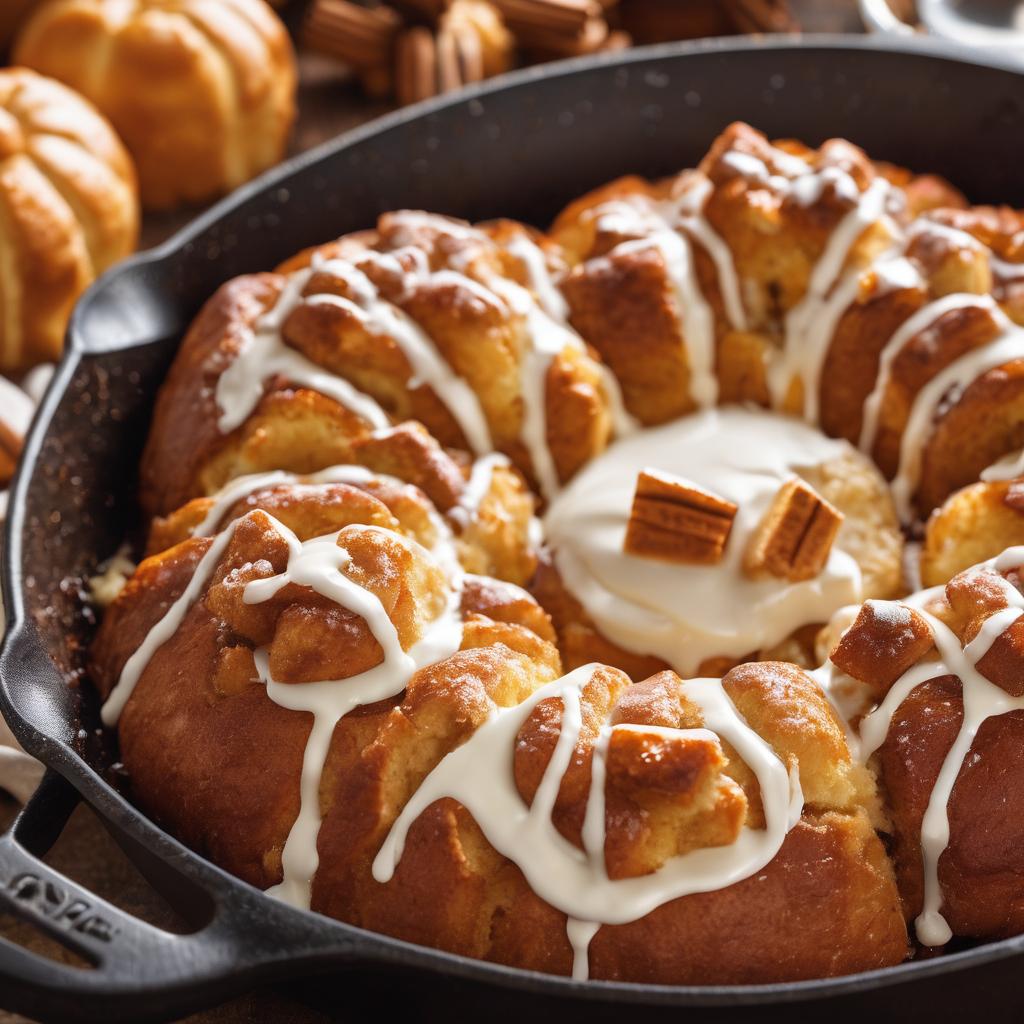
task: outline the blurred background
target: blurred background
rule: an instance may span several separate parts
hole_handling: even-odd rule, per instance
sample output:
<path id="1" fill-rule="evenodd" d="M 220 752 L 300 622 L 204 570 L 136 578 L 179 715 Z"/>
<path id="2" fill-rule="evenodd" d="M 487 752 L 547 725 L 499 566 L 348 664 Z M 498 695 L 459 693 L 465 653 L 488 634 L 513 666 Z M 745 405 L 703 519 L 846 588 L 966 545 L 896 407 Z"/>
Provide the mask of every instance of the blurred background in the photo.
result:
<path id="1" fill-rule="evenodd" d="M 135 249 L 156 245 L 230 190 L 275 164 L 395 108 L 531 64 L 645 44 L 716 36 L 865 31 L 865 14 L 857 0 L 387 0 L 191 0 L 0 0 L 0 295 L 18 295 L 26 308 L 44 308 L 46 317 L 0 318 L 0 511 L 33 408 L 60 353 L 66 319 L 78 297 L 98 273 Z M 173 909 L 161 905 L 90 812 L 81 807 L 48 859 L 58 869 L 147 920 L 173 927 Z M 309 993 L 262 991 L 191 1019 L 206 1022 L 254 1021 L 315 1022 L 334 1017 L 330 1007 L 310 1005 Z M 6 827 L 39 778 L 38 768 L 16 749 L 0 720 L 0 827 Z M 875 0 L 862 5 L 895 32 L 918 13 L 907 0 Z M 71 955 L 14 920 L 0 919 L 0 934 L 62 960 Z M 202 70 L 212 60 L 235 77 L 238 101 L 228 106 Z M 389 977 L 363 976 L 359 998 L 369 1002 L 386 987 L 390 1003 L 399 998 Z M 419 989 L 408 996 L 420 1019 L 432 1019 L 443 1003 L 428 1009 Z M 59 152 L 44 141 L 56 133 L 69 142 Z M 0 1023 L 22 1020 L 0 1010 Z M 453 993 L 442 989 L 431 997 L 442 1001 Z M 44 235 L 50 249 L 33 248 Z"/>

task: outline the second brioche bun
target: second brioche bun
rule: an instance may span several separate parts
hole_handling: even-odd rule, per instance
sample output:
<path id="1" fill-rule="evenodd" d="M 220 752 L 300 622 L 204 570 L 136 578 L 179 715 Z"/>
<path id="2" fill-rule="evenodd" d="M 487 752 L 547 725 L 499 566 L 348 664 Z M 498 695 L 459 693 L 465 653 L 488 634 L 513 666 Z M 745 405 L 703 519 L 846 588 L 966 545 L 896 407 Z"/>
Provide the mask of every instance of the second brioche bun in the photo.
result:
<path id="1" fill-rule="evenodd" d="M 134 171 L 129 156 L 108 123 L 86 100 L 64 85 L 23 68 L 0 69 L 0 254 L 0 293 L 3 297 L 3 316 L 0 320 L 0 372 L 16 375 L 39 363 L 59 359 L 68 317 L 76 300 L 98 274 L 133 250 L 138 233 L 138 201 Z"/>
<path id="2" fill-rule="evenodd" d="M 137 162 L 143 205 L 149 209 L 168 208 L 184 202 L 199 203 L 239 185 L 281 160 L 294 115 L 296 76 L 293 51 L 284 25 L 263 0 L 223 0 L 215 4 L 187 0 L 56 0 L 41 6 L 24 25 L 13 50 L 17 62 L 57 78 L 86 95 L 111 120 Z"/>

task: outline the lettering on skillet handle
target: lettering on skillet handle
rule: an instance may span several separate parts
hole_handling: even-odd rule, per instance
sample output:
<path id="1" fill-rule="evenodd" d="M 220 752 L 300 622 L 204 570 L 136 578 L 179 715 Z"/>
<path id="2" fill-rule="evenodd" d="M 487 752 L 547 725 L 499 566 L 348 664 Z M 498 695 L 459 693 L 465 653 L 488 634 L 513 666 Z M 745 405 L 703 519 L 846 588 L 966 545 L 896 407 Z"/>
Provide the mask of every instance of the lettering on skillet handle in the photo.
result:
<path id="1" fill-rule="evenodd" d="M 58 885 L 31 873 L 22 872 L 16 875 L 6 884 L 6 888 L 18 905 L 34 915 L 44 917 L 67 931 L 84 935 L 96 940 L 109 943 L 117 933 L 117 929 L 107 918 L 96 912 L 90 903 L 71 895 Z"/>

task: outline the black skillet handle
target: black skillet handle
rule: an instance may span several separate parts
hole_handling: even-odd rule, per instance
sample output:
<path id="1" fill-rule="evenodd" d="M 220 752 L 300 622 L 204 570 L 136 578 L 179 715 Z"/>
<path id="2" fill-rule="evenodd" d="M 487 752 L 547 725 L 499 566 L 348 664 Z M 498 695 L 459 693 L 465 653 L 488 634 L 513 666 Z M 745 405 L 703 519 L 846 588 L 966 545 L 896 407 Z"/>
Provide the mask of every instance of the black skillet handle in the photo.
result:
<path id="1" fill-rule="evenodd" d="M 246 901 L 244 888 L 222 903 L 211 897 L 209 920 L 193 934 L 172 934 L 131 916 L 45 864 L 40 858 L 57 838 L 80 797 L 57 773 L 49 772 L 8 833 L 0 837 L 0 909 L 26 920 L 87 961 L 92 967 L 78 967 L 60 963 L 0 938 L 0 1005 L 36 1019 L 66 1022 L 166 1020 L 217 1003 L 258 983 L 374 959 L 374 940 L 354 931 L 350 937 L 343 930 L 325 942 L 324 928 L 314 929 L 318 919 L 295 913 L 253 892 Z"/>

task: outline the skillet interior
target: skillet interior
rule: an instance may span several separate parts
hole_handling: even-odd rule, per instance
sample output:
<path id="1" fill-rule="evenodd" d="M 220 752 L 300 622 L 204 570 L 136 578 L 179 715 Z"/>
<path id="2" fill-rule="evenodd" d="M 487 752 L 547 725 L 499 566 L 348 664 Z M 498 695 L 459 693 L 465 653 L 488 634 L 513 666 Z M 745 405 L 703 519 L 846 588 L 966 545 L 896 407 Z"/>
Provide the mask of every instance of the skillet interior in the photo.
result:
<path id="1" fill-rule="evenodd" d="M 82 617 L 79 580 L 134 527 L 135 470 L 154 394 L 189 320 L 221 281 L 240 273 L 268 268 L 304 246 L 368 225 L 379 212 L 399 207 L 420 207 L 476 220 L 503 214 L 545 226 L 565 201 L 621 173 L 665 174 L 694 164 L 726 122 L 744 118 L 772 137 L 790 135 L 815 145 L 831 135 L 849 138 L 875 156 L 947 176 L 975 201 L 1024 205 L 1024 77 L 1005 67 L 960 57 L 948 49 L 871 45 L 846 38 L 799 47 L 789 43 L 662 47 L 531 71 L 459 98 L 403 112 L 295 161 L 230 198 L 161 249 L 124 264 L 100 281 L 79 305 L 70 330 L 70 350 L 28 444 L 12 503 L 4 584 L 7 609 L 14 622 L 0 662 L 0 705 L 25 746 L 67 777 L 97 808 L 146 849 L 198 864 L 198 859 L 161 835 L 102 781 L 108 752 L 95 735 L 96 707 L 88 686 L 78 688 L 80 653 L 92 625 Z M 811 998 L 939 973 L 996 960 L 1024 947 L 1016 939 L 855 979 L 743 990 L 666 989 L 548 980 L 375 938 L 366 953 L 530 988 L 679 1004 Z M 272 917 L 303 920 L 310 943 L 329 954 L 352 928 L 275 906 Z M 202 878 L 230 900 L 254 891 L 206 866 Z M 932 981 L 929 1000 L 950 998 Z"/>

